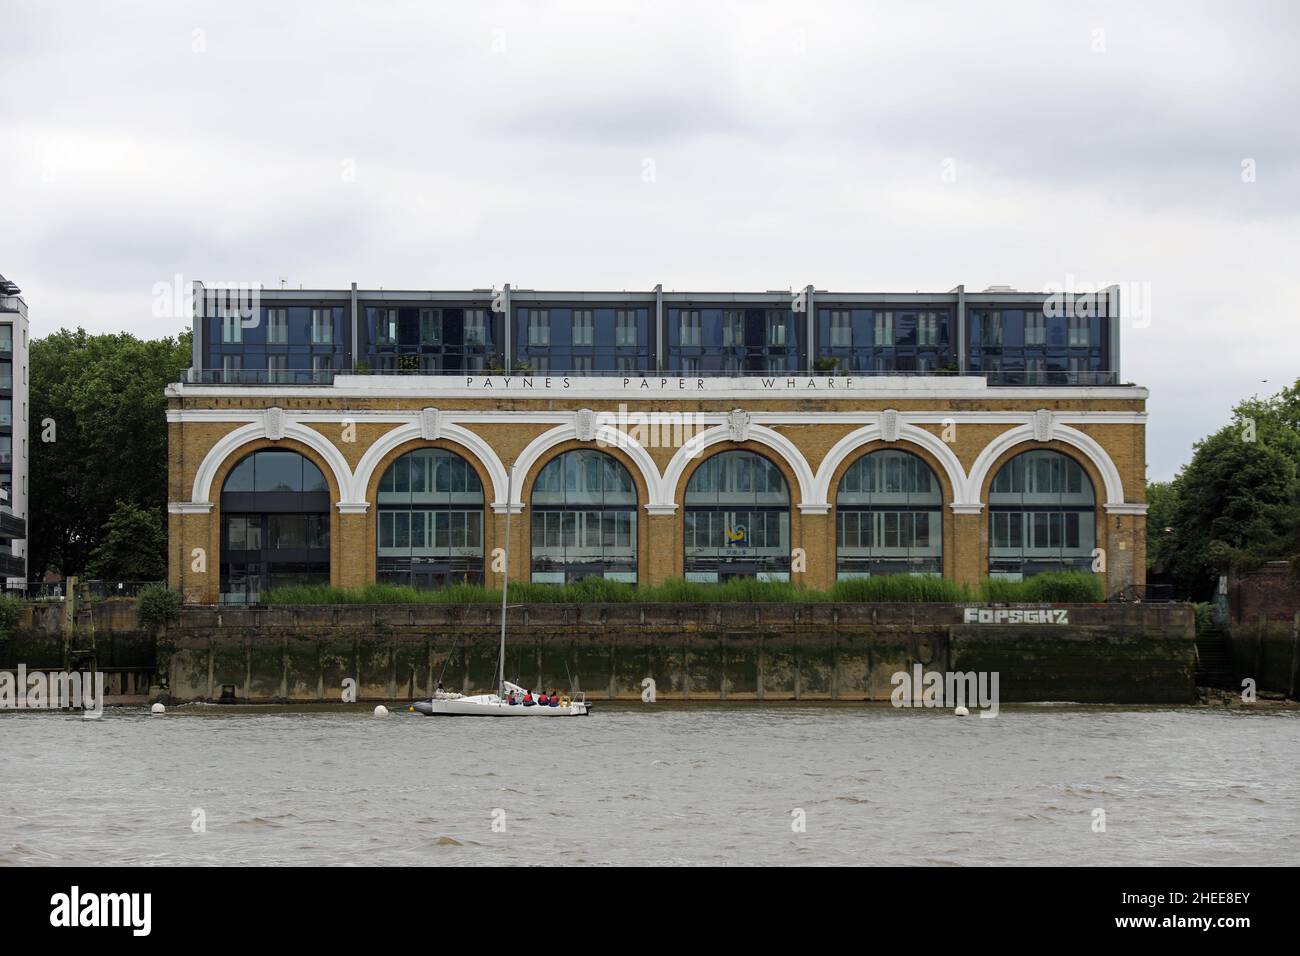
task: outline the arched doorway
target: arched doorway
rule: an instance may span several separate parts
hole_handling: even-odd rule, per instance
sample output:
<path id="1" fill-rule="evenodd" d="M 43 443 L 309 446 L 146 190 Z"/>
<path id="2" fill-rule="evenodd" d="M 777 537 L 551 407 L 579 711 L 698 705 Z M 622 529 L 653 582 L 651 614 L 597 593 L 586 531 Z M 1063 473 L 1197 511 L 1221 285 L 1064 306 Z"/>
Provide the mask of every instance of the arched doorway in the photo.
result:
<path id="1" fill-rule="evenodd" d="M 749 450 L 730 450 L 715 455 L 702 462 L 691 475 L 684 493 L 684 568 L 686 580 L 717 582 L 739 577 L 789 581 L 790 573 L 790 497 L 787 482 L 777 466 L 766 458 Z"/>
<path id="2" fill-rule="evenodd" d="M 927 463 L 910 452 L 888 449 L 864 454 L 847 469 L 839 483 L 836 496 L 836 568 L 838 579 L 897 573 L 943 574 L 942 495 L 939 480 Z"/>
<path id="3" fill-rule="evenodd" d="M 611 455 L 598 450 L 574 449 L 558 455 L 542 468 L 533 486 L 531 497 L 531 580 L 536 583 L 564 584 L 592 575 L 630 583 L 637 583 L 637 491 L 627 467 Z"/>
<path id="4" fill-rule="evenodd" d="M 1007 461 L 995 475 L 989 490 L 989 575 L 1019 580 L 1040 572 L 1066 570 L 1091 571 L 1096 538 L 1096 516 L 1095 493 L 1091 480 L 1079 463 L 1059 451 L 1043 449 L 1024 452 Z"/>
<path id="5" fill-rule="evenodd" d="M 220 599 L 223 603 L 256 603 L 267 589 L 282 586 L 330 583 L 330 490 L 324 475 L 314 463 L 296 451 L 264 448 L 245 457 L 230 472 L 223 483 L 220 499 L 221 526 Z"/>
<path id="6" fill-rule="evenodd" d="M 439 448 L 418 448 L 403 455 L 391 463 L 381 477 L 376 493 L 377 543 L 377 580 L 381 583 L 408 585 L 423 589 L 439 588 L 452 583 L 482 584 L 484 567 L 484 494 L 478 474 L 468 462 L 453 452 Z"/>

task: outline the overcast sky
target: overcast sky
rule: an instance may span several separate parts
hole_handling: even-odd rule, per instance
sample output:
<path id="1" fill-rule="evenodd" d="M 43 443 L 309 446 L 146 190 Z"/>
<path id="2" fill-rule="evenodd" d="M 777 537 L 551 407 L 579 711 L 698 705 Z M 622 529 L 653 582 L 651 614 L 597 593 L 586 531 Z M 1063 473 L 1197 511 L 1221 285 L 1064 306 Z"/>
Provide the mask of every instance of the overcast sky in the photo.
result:
<path id="1" fill-rule="evenodd" d="M 1272 392 L 1300 376 L 1295 304 L 1300 295 L 1300 3 L 987 3 L 683 3 L 76 3 L 0 1 L 0 272 L 22 286 L 36 337 L 66 326 L 153 336 L 175 332 L 182 322 L 155 316 L 154 287 L 176 277 L 313 287 L 472 288 L 512 283 L 525 288 L 763 290 L 808 285 L 839 291 L 979 290 L 996 283 L 1039 292 L 1053 282 L 1122 283 L 1149 291 L 1151 316 L 1124 329 L 1123 378 L 1150 388 L 1149 477 L 1166 480 L 1189 458 L 1193 441 L 1220 426 L 1239 397 Z"/>

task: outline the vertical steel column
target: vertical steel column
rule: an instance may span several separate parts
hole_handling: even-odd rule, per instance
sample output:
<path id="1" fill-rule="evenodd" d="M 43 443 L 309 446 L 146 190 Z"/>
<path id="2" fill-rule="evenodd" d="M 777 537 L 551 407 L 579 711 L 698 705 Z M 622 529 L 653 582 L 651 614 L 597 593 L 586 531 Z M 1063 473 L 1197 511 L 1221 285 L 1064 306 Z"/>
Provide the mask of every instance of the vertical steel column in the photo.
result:
<path id="1" fill-rule="evenodd" d="M 654 341 L 655 345 L 654 366 L 655 371 L 662 373 L 664 369 L 664 359 L 666 351 L 665 331 L 663 317 L 663 297 L 662 282 L 654 286 L 655 300 L 655 315 L 654 320 L 655 336 Z"/>

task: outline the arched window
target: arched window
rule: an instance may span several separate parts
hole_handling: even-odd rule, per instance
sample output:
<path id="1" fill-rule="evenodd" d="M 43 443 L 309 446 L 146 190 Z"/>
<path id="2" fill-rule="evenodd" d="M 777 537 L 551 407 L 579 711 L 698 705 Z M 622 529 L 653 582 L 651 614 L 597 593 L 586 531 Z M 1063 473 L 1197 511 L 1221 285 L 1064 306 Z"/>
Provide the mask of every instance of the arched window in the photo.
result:
<path id="1" fill-rule="evenodd" d="M 435 448 L 420 448 L 402 455 L 387 468 L 381 478 L 377 493 L 377 580 L 382 583 L 402 584 L 427 589 L 454 583 L 482 584 L 484 567 L 483 532 L 484 497 L 480 480 L 472 465 L 453 452 Z"/>
<path id="2" fill-rule="evenodd" d="M 715 582 L 737 577 L 755 577 L 765 580 L 790 580 L 790 499 L 787 484 L 780 470 L 769 460 L 751 451 L 725 451 L 703 461 L 692 474 L 685 491 L 685 575 L 688 580 Z"/>
<path id="3" fill-rule="evenodd" d="M 839 483 L 836 500 L 837 574 L 839 579 L 896 573 L 942 574 L 942 496 L 940 483 L 928 465 L 914 454 L 895 450 L 882 450 L 863 455 L 848 468 Z"/>
<path id="4" fill-rule="evenodd" d="M 220 598 L 223 603 L 256 603 L 267 588 L 303 584 L 329 584 L 330 572 L 330 496 L 328 483 L 318 467 L 296 451 L 266 449 L 251 453 L 232 469 L 223 484 L 220 499 L 221 517 Z"/>
<path id="5" fill-rule="evenodd" d="M 1078 463 L 1066 455 L 1050 450 L 1033 450 L 1018 455 L 1002 466 L 993 480 L 989 494 L 990 537 L 989 574 L 1018 580 L 1043 571 L 1066 570 L 1091 571 L 1096 529 L 1095 493 L 1090 479 Z"/>
<path id="6" fill-rule="evenodd" d="M 630 583 L 637 582 L 637 493 L 629 472 L 619 461 L 605 452 L 582 449 L 564 452 L 544 466 L 533 485 L 531 500 L 532 580 L 537 583 L 566 583 L 592 575 Z"/>

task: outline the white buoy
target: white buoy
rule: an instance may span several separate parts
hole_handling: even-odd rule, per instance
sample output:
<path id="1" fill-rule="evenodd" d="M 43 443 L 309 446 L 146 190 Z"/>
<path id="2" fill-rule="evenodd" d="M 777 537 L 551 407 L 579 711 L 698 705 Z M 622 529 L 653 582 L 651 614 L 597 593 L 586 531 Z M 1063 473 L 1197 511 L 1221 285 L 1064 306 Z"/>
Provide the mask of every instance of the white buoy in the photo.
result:
<path id="1" fill-rule="evenodd" d="M 969 716 L 969 711 L 967 707 L 959 705 L 954 710 L 954 716 L 963 717 Z"/>
<path id="2" fill-rule="evenodd" d="M 155 702 L 150 709 L 151 715 L 160 715 L 165 713 L 166 709 L 164 705 L 160 702 Z"/>
<path id="3" fill-rule="evenodd" d="M 388 709 L 383 704 L 376 706 L 374 710 L 374 717 L 386 717 L 389 713 Z"/>

